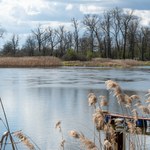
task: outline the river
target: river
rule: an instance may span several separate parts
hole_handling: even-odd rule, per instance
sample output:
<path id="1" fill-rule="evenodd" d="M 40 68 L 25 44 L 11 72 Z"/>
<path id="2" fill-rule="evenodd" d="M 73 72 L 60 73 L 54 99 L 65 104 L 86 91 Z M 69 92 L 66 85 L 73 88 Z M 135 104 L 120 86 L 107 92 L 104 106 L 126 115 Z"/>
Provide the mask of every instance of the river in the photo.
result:
<path id="1" fill-rule="evenodd" d="M 118 82 L 122 88 L 128 94 L 138 94 L 143 98 L 149 88 L 150 90 L 150 67 L 141 67 L 125 69 L 104 68 L 94 67 L 60 67 L 56 68 L 0 68 L 0 96 L 4 105 L 9 123 L 11 131 L 21 130 L 27 135 L 31 137 L 38 145 L 42 150 L 55 150 L 59 149 L 59 143 L 61 139 L 61 135 L 58 130 L 55 129 L 55 123 L 60 119 L 62 123 L 62 129 L 65 139 L 70 142 L 70 138 L 68 136 L 68 130 L 75 129 L 81 131 L 86 134 L 93 136 L 91 130 L 93 129 L 92 122 L 91 114 L 92 110 L 88 105 L 87 96 L 89 92 L 94 92 L 97 96 L 102 95 L 106 95 L 109 102 L 109 106 L 108 109 L 113 112 L 120 112 L 120 109 L 114 99 L 112 95 L 106 90 L 105 81 L 110 79 Z M 2 135 L 5 130 L 2 123 L 0 123 L 1 133 Z M 0 117 L 4 120 L 2 110 L 0 107 Z"/>

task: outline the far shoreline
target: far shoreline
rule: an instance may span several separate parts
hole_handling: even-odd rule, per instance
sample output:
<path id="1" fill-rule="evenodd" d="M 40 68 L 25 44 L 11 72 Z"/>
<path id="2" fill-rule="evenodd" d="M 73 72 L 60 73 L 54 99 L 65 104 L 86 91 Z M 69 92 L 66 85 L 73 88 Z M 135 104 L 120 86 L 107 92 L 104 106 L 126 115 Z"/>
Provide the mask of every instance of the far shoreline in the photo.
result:
<path id="1" fill-rule="evenodd" d="M 87 67 L 107 67 L 124 68 L 128 68 L 138 66 L 150 66 L 150 61 L 141 61 L 129 59 L 124 59 L 126 60 L 120 59 L 115 59 L 99 58 L 95 58 L 89 61 L 77 61 L 79 60 L 73 61 L 64 61 L 56 57 L 48 56 L 35 56 L 31 57 L 0 57 L 0 68 L 45 68 L 51 67 L 70 66 Z"/>

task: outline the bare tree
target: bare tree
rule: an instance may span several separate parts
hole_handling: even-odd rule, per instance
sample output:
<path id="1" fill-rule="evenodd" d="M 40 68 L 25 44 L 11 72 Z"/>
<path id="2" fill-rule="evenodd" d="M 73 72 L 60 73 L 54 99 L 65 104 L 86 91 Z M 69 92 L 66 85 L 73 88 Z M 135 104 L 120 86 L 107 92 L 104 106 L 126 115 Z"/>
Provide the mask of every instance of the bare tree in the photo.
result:
<path id="1" fill-rule="evenodd" d="M 13 56 L 15 56 L 18 49 L 19 43 L 19 36 L 14 34 L 13 34 L 9 42 L 8 40 L 3 46 L 3 51 L 2 49 L 3 53 L 3 54 Z"/>
<path id="2" fill-rule="evenodd" d="M 59 26 L 59 27 L 56 31 L 58 43 L 59 54 L 61 58 L 65 53 L 66 49 L 66 47 L 68 42 L 67 38 L 67 34 L 68 34 L 64 27 L 65 26 Z"/>
<path id="3" fill-rule="evenodd" d="M 114 44 L 115 48 L 116 51 L 117 49 L 117 53 L 115 54 L 119 55 L 114 57 L 119 57 L 120 59 L 121 55 L 120 57 L 121 49 L 121 43 L 122 37 L 121 36 L 120 25 L 121 15 L 123 12 L 123 10 L 116 7 L 117 8 L 115 8 L 111 10 L 112 16 L 112 23 L 111 28 L 112 26 L 112 32 L 110 33 L 112 33 L 114 38 L 113 38 L 115 42 L 115 46 Z"/>
<path id="4" fill-rule="evenodd" d="M 105 57 L 111 58 L 111 28 L 112 20 L 111 13 L 112 12 L 108 11 L 104 13 L 104 17 L 102 22 L 101 25 L 101 26 L 103 30 L 105 35 L 104 39 L 104 43 L 105 47 L 104 45 L 105 49 Z"/>
<path id="5" fill-rule="evenodd" d="M 99 21 L 99 19 L 98 15 L 93 15 L 87 14 L 89 15 L 85 15 L 83 19 L 83 25 L 87 28 L 87 32 L 88 31 L 90 35 L 90 40 L 91 50 L 93 53 L 94 49 L 94 42 L 95 34 L 94 36 L 95 32 L 96 29 L 95 29 Z"/>
<path id="6" fill-rule="evenodd" d="M 32 30 L 33 35 L 34 35 L 38 45 L 38 50 L 41 54 L 42 48 L 42 44 L 45 40 L 45 29 L 42 28 L 40 24 L 37 28 L 38 29 Z"/>
<path id="7" fill-rule="evenodd" d="M 15 55 L 18 49 L 19 43 L 19 36 L 15 34 L 14 33 L 11 40 L 12 44 L 12 46 L 13 50 L 12 48 L 13 52 L 13 55 Z"/>
<path id="8" fill-rule="evenodd" d="M 49 26 L 46 30 L 48 38 L 47 38 L 49 49 L 50 47 L 50 55 L 52 55 L 55 47 L 57 46 L 58 42 L 56 31 L 50 27 Z"/>
<path id="9" fill-rule="evenodd" d="M 133 18 L 134 18 L 133 13 L 135 11 L 131 10 L 133 11 L 128 11 L 125 13 L 123 13 L 120 19 L 120 28 L 123 38 L 123 55 L 122 56 L 124 60 L 126 57 L 126 52 L 127 38 L 129 27 L 129 25 Z"/>
<path id="10" fill-rule="evenodd" d="M 140 58 L 143 62 L 145 60 L 145 56 L 146 52 L 149 60 L 150 58 L 150 47 L 149 49 L 150 43 L 150 27 L 141 27 L 141 28 L 138 35 L 138 41 L 137 45 L 140 51 L 141 56 L 140 57 Z"/>
<path id="11" fill-rule="evenodd" d="M 138 18 L 136 19 L 131 21 L 129 25 L 128 39 L 129 45 L 129 55 L 131 52 L 131 58 L 134 59 L 135 57 L 135 48 L 137 36 L 137 32 L 139 25 L 139 19 Z"/>
<path id="12" fill-rule="evenodd" d="M 75 49 L 78 54 L 79 48 L 79 22 L 74 18 L 73 17 L 72 22 L 74 29 L 74 31 L 73 35 L 75 43 Z"/>
<path id="13" fill-rule="evenodd" d="M 34 56 L 34 53 L 36 46 L 35 40 L 33 36 L 29 35 L 26 40 L 25 42 L 25 46 L 24 44 L 23 48 L 27 53 L 27 55 L 32 56 Z"/>

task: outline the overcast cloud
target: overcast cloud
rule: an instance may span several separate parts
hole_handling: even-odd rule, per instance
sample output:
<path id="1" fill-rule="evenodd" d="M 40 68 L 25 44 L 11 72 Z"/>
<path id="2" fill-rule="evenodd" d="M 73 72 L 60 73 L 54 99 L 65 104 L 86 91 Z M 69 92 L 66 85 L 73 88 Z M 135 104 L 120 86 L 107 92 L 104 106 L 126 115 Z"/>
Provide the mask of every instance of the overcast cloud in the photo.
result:
<path id="1" fill-rule="evenodd" d="M 21 36 L 26 35 L 31 32 L 31 28 L 32 30 L 40 24 L 46 25 L 50 25 L 56 27 L 61 24 L 67 25 L 74 16 L 78 20 L 82 19 L 84 14 L 89 13 L 97 13 L 99 14 L 104 12 L 102 11 L 109 9 L 117 7 L 127 9 L 131 9 L 135 10 L 135 14 L 142 18 L 143 20 L 143 24 L 147 25 L 150 21 L 150 1 L 148 0 L 95 0 L 0 0 L 0 23 L 2 27 L 6 30 L 8 35 L 11 34 L 15 33 L 21 35 Z"/>

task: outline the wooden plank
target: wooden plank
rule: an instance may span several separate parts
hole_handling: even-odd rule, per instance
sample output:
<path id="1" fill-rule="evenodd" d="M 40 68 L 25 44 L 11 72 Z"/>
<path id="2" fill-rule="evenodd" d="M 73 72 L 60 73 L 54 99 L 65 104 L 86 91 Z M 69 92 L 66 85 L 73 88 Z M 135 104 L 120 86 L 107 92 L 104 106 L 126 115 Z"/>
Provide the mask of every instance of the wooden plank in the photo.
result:
<path id="1" fill-rule="evenodd" d="M 120 114 L 113 113 L 107 112 L 106 114 L 114 117 L 118 117 L 122 118 L 133 119 L 135 117 L 131 116 Z M 150 118 L 144 117 L 138 117 L 138 119 L 143 120 L 145 120 L 150 121 Z"/>

